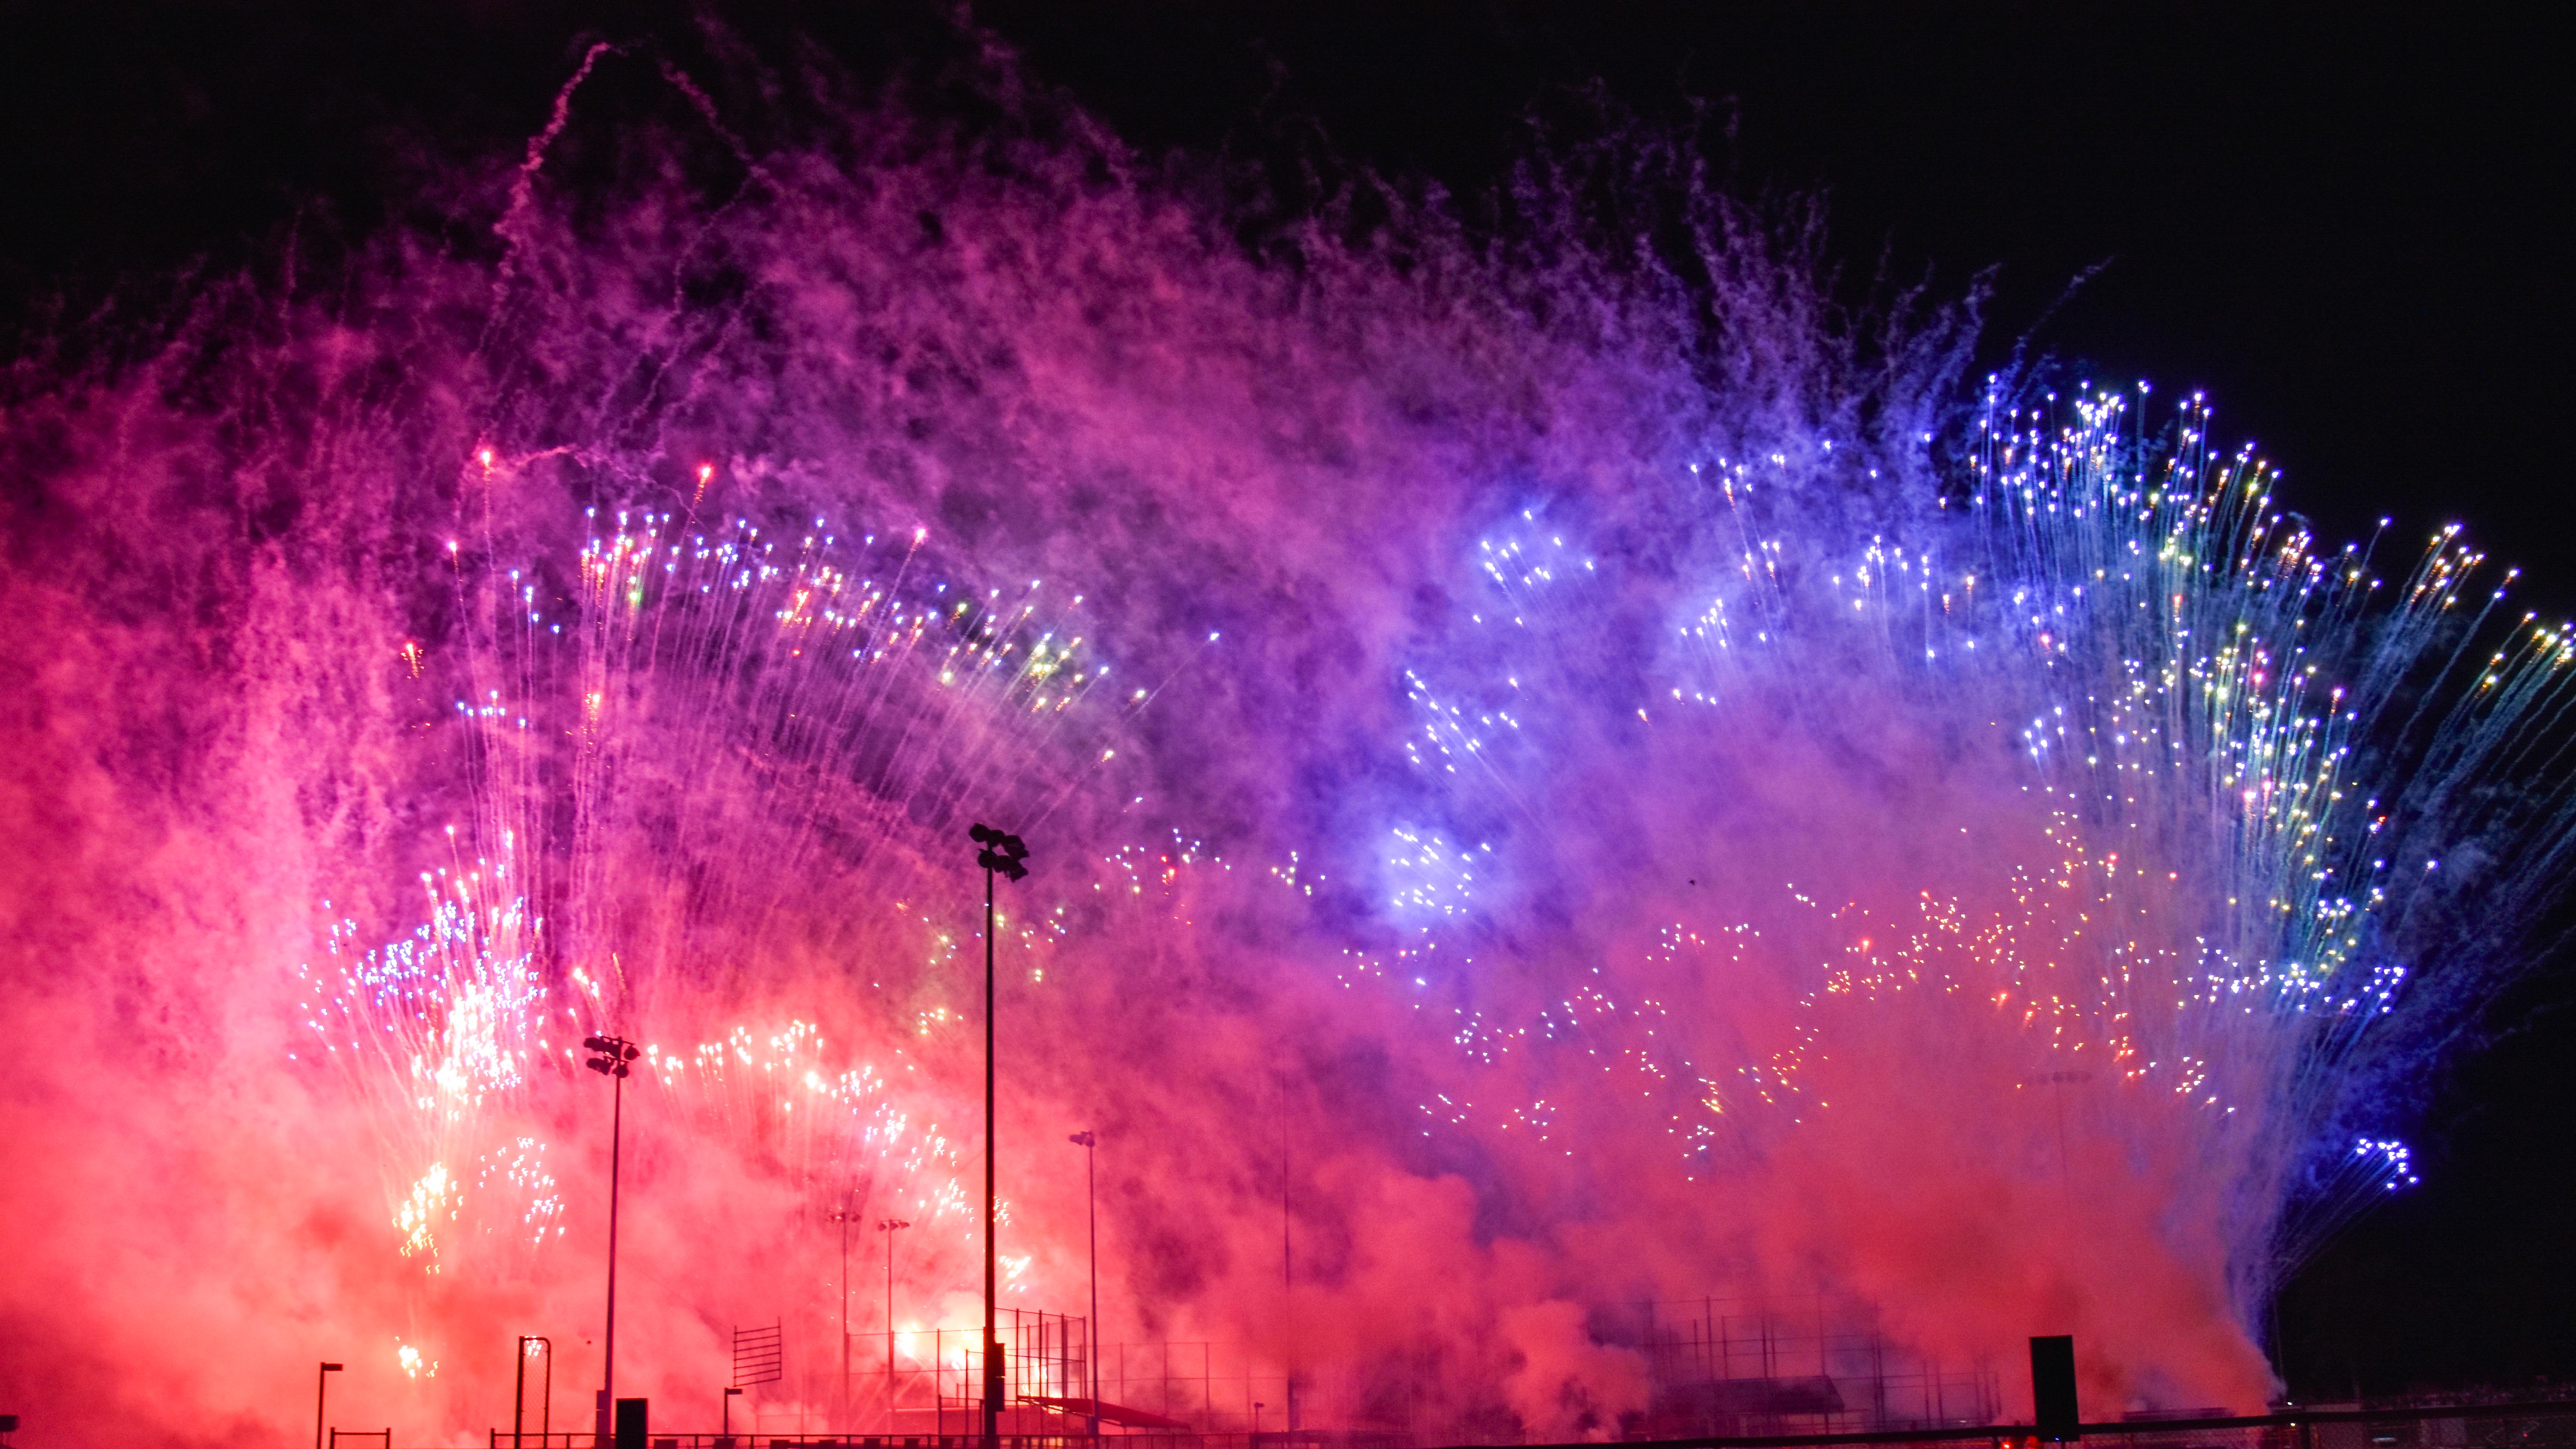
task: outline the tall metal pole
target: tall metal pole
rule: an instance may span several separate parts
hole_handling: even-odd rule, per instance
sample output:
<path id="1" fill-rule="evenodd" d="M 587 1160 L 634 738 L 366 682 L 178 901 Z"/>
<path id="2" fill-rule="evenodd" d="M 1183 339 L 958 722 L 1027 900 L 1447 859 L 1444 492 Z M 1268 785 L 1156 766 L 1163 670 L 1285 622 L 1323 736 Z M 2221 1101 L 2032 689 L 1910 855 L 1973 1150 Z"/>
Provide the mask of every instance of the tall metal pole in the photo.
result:
<path id="1" fill-rule="evenodd" d="M 1086 1357 L 1090 1359 L 1091 1398 L 1090 1433 L 1095 1440 L 1099 1435 L 1099 1353 L 1100 1323 L 1097 1290 L 1097 1237 L 1095 1161 L 1096 1132 L 1087 1131 L 1083 1134 L 1086 1153 L 1086 1189 L 1089 1235 L 1090 1321 L 1087 1327 Z"/>
<path id="2" fill-rule="evenodd" d="M 987 867 L 984 931 L 987 949 L 985 989 L 986 1058 L 984 1236 L 985 1381 L 983 1399 L 983 1437 L 985 1449 L 997 1449 L 1002 1379 L 997 1314 L 997 1280 L 995 1140 L 996 1124 L 994 871 Z"/>
<path id="3" fill-rule="evenodd" d="M 1283 1316 L 1291 1321 L 1292 1345 L 1295 1341 L 1294 1334 L 1292 1223 L 1293 1166 L 1289 1132 L 1287 1077 L 1284 1073 L 1280 1077 L 1282 1145 L 1282 1226 Z M 1289 1430 L 1299 1428 L 1296 1388 L 1297 1368 L 1293 1348 L 1285 1388 L 1285 1409 Z"/>
<path id="4" fill-rule="evenodd" d="M 898 1427 L 897 1406 L 896 1350 L 895 1332 L 892 1314 L 894 1240 L 892 1227 L 886 1227 L 887 1255 L 886 1266 L 885 1317 L 887 1332 L 888 1428 L 890 1436 Z"/>
<path id="5" fill-rule="evenodd" d="M 909 1221 L 888 1218 L 878 1220 L 874 1227 L 886 1236 L 885 1301 L 885 1322 L 887 1357 L 887 1432 L 892 1433 L 897 1426 L 898 1396 L 895 1331 L 893 1316 L 894 1262 L 894 1233 L 910 1226 Z M 936 1375 L 937 1355 L 934 1351 L 933 1360 L 934 1380 Z"/>
<path id="6" fill-rule="evenodd" d="M 1099 1434 L 1099 1342 L 1100 1330 L 1097 1287 L 1096 1142 L 1096 1130 L 1086 1130 L 1069 1136 L 1068 1141 L 1086 1149 L 1086 1195 L 1089 1230 L 1090 1316 L 1087 1325 L 1086 1357 L 1090 1365 L 1088 1392 L 1092 1408 L 1089 1418 L 1089 1434 L 1096 1439 Z"/>
<path id="7" fill-rule="evenodd" d="M 616 1255 L 622 1139 L 622 1087 L 641 1050 L 622 1037 L 591 1035 L 582 1045 L 593 1054 L 584 1062 L 588 1068 L 613 1078 L 611 1203 L 608 1230 L 606 1316 L 603 1347 L 603 1380 L 595 1410 L 594 1432 L 601 1446 L 606 1444 L 614 1432 L 614 1352 Z"/>
<path id="8" fill-rule="evenodd" d="M 846 1195 L 839 1216 L 841 1232 L 840 1277 L 841 1390 L 842 1412 L 845 1416 L 849 1411 L 850 1389 L 850 1357 L 848 1247 L 850 1204 Z"/>
<path id="9" fill-rule="evenodd" d="M 622 1091 L 624 1076 L 621 1071 L 613 1080 L 612 1163 L 612 1190 L 608 1234 L 606 1312 L 603 1378 L 599 1411 L 604 1427 L 595 1432 L 613 1433 L 615 1402 L 613 1385 L 617 1232 L 622 1141 Z"/>
<path id="10" fill-rule="evenodd" d="M 1016 882 L 1025 877 L 1026 846 L 1018 837 L 978 823 L 968 833 L 980 848 L 977 861 L 986 874 L 985 920 L 986 1132 L 984 1211 L 984 1268 L 985 1320 L 982 1441 L 986 1449 L 999 1449 L 999 1419 L 1007 1381 L 1007 1365 L 998 1336 L 995 1141 L 997 1130 L 995 1032 L 995 874 L 1006 874 Z"/>

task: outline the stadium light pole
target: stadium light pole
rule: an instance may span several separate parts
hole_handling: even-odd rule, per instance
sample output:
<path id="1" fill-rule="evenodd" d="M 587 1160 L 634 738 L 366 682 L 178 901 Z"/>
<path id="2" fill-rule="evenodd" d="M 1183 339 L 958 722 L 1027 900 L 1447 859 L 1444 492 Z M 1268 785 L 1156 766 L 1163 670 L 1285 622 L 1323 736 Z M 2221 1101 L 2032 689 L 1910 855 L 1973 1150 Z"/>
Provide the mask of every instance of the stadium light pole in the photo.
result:
<path id="1" fill-rule="evenodd" d="M 583 1047 L 593 1054 L 585 1061 L 588 1068 L 613 1079 L 612 1156 L 611 1199 L 608 1230 L 605 1328 L 603 1347 L 603 1379 L 596 1410 L 595 1434 L 602 1444 L 614 1435 L 614 1348 L 616 1257 L 620 1158 L 622 1146 L 622 1087 L 629 1075 L 631 1063 L 641 1055 L 638 1048 L 622 1037 L 597 1035 L 584 1038 Z"/>
<path id="2" fill-rule="evenodd" d="M 893 1285 L 894 1233 L 912 1225 L 907 1221 L 888 1218 L 876 1222 L 876 1229 L 886 1236 L 885 1318 L 887 1335 L 888 1431 L 890 1435 L 896 1431 L 897 1388 L 896 1371 L 895 1330 L 892 1311 Z"/>
<path id="3" fill-rule="evenodd" d="M 1099 1437 L 1099 1348 L 1100 1328 L 1097 1289 L 1096 1173 L 1095 1166 L 1096 1133 L 1091 1129 L 1070 1135 L 1069 1142 L 1084 1148 L 1086 1153 L 1086 1201 L 1087 1207 L 1090 1304 L 1090 1319 L 1087 1326 L 1086 1356 L 1090 1367 L 1089 1398 L 1090 1402 L 1089 1433 L 1095 1439 Z"/>
<path id="4" fill-rule="evenodd" d="M 1004 875 L 1016 882 L 1026 877 L 1027 846 L 1017 836 L 977 823 L 970 829 L 970 839 L 979 847 L 977 859 L 985 874 L 986 893 L 985 910 L 986 1137 L 984 1209 L 984 1283 L 985 1337 L 982 1438 L 985 1449 L 999 1449 L 999 1418 L 1008 1374 L 998 1337 L 997 1286 L 995 1139 L 996 1128 L 995 1015 L 995 876 Z"/>
<path id="5" fill-rule="evenodd" d="M 831 1217 L 840 1227 L 840 1302 L 841 1372 L 840 1395 L 841 1413 L 845 1416 L 849 1413 L 850 1396 L 849 1263 L 849 1226 L 852 1216 L 846 1196 L 844 1203 Z"/>
<path id="6" fill-rule="evenodd" d="M 343 1371 L 343 1364 L 318 1361 L 317 1382 L 316 1449 L 321 1449 L 324 1432 L 324 1405 L 327 1388 L 327 1375 L 332 1372 Z"/>

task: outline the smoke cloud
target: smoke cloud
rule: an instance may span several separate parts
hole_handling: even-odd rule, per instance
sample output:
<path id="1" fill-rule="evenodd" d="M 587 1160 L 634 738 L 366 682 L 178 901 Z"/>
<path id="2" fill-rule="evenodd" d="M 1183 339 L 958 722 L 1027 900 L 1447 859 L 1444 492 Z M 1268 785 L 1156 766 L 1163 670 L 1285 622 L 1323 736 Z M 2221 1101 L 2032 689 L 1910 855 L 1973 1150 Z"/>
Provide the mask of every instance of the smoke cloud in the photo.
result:
<path id="1" fill-rule="evenodd" d="M 1259 1383 L 1297 1382 L 1309 1424 L 1601 1438 L 1653 1405 L 1648 1363 L 1619 1316 L 1658 1297 L 1873 1305 L 1895 1342 L 1995 1378 L 2016 1413 L 2025 1336 L 2075 1334 L 2089 1408 L 2261 1406 L 2271 1386 L 2256 1323 L 2294 1206 L 2351 1194 L 2321 1171 L 2424 1036 L 2402 1012 L 2357 1047 L 2351 1008 L 2452 901 L 2487 901 L 2498 961 L 2560 840 L 2430 887 L 2347 932 L 2340 878 L 2275 910 L 2294 861 L 2382 796 L 2290 724 L 2394 656 L 2351 614 L 2324 674 L 2175 641 L 2185 597 L 2121 551 L 2227 465 L 2127 514 L 2014 512 L 2012 420 L 1962 386 L 1972 307 L 1833 307 L 1811 218 L 1739 207 L 1651 141 L 1558 144 L 1472 206 L 1370 184 L 1301 211 L 1233 200 L 1213 163 L 1141 157 L 1001 63 L 973 78 L 978 118 L 801 74 L 708 76 L 601 50 L 526 153 L 459 176 L 337 271 L 224 279 L 155 332 L 113 322 L 27 352 L 10 372 L 0 807 L 5 957 L 0 1381 L 29 1442 L 267 1443 L 301 1428 L 314 1361 L 340 1360 L 333 1420 L 462 1444 L 507 1418 L 515 1334 L 553 1336 L 557 1427 L 582 1427 L 599 1370 L 611 1093 L 575 1050 L 595 1030 L 647 1046 L 624 1099 L 616 1382 L 668 1424 L 713 1425 L 735 1327 L 781 1324 L 791 1373 L 756 1409 L 831 1414 L 842 1330 L 881 1332 L 889 1216 L 897 1328 L 973 1328 L 979 1317 L 981 913 L 968 824 L 1024 834 L 1033 874 L 998 892 L 1004 1302 L 1086 1312 L 1084 1129 L 1096 1130 L 1103 1337 L 1235 1345 Z M 2288 525 L 2260 513 L 2187 604 L 2211 641 L 2266 598 Z M 2181 678 L 2272 690 L 2260 721 L 2191 703 Z M 2449 840 L 2458 812 L 2426 805 L 2383 836 Z M 2078 433 L 2129 439 L 2115 398 Z M 2509 780 L 2498 745 L 2456 769 Z"/>

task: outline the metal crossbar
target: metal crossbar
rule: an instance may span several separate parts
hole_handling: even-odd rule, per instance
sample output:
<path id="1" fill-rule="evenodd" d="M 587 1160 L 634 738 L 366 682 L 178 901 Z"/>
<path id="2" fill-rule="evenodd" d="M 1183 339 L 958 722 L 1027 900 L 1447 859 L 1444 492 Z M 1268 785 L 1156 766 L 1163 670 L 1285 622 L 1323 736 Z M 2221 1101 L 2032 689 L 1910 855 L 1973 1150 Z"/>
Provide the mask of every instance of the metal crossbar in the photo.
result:
<path id="1" fill-rule="evenodd" d="M 766 1328 L 736 1329 L 733 1335 L 733 1387 L 747 1387 L 779 1381 L 783 1376 L 783 1334 L 781 1325 L 774 1324 Z"/>

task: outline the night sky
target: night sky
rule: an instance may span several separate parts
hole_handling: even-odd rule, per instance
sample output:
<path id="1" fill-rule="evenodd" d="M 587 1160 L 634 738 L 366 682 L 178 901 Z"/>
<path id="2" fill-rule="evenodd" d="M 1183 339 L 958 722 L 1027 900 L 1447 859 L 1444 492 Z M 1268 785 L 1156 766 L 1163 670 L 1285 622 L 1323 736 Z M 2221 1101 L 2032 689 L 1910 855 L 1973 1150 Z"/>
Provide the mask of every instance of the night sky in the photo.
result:
<path id="1" fill-rule="evenodd" d="M 1936 12 L 1890 6 L 1071 4 L 1015 0 L 973 7 L 973 16 L 1138 145 L 1260 157 L 1318 140 L 1341 161 L 1473 193 L 1526 145 L 1526 120 L 1578 114 L 1599 94 L 1647 126 L 1696 127 L 1711 164 L 1747 194 L 1824 193 L 1834 251 L 1855 301 L 1881 279 L 1953 293 L 1990 276 L 1988 359 L 2050 353 L 2094 377 L 2209 390 L 2223 441 L 2254 437 L 2287 472 L 2287 500 L 2335 542 L 2390 516 L 2401 541 L 2452 520 L 2527 573 L 2526 601 L 2554 615 L 2576 606 L 2575 516 L 2558 441 L 2570 384 L 2570 108 L 2559 43 L 2536 21 L 2445 13 L 2397 19 L 2317 10 L 2279 19 L 2149 7 Z M 668 6 L 9 5 L 0 53 L 1 315 L 16 335 L 102 306 L 148 308 L 173 273 L 271 256 L 291 225 L 309 246 L 378 227 L 438 160 L 515 152 L 587 40 L 661 38 L 677 54 L 695 45 L 689 12 Z M 2413 1139 L 2426 1183 L 2362 1220 L 2306 1271 L 2279 1310 L 2280 1359 L 2300 1400 L 2576 1374 L 2576 1236 L 2565 1229 L 2576 1091 L 2576 953 L 2496 1012 L 2500 1043 L 2462 1059 Z M 954 51 L 957 34 L 932 6 L 806 4 L 727 20 L 773 54 L 801 34 L 862 75 Z"/>

